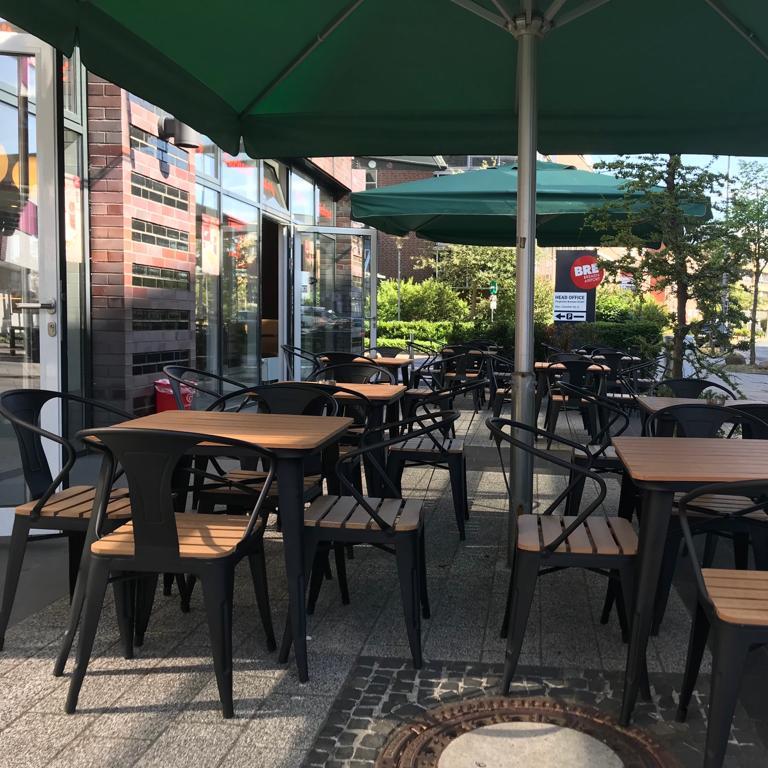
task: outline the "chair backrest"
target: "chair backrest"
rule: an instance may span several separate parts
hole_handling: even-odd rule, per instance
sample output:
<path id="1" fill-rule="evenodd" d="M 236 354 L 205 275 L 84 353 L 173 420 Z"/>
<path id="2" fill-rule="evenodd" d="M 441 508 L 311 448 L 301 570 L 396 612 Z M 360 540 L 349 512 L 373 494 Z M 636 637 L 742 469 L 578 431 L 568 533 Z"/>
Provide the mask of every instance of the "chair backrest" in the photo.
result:
<path id="1" fill-rule="evenodd" d="M 379 476 L 383 483 L 382 497 L 387 498 L 400 498 L 401 494 L 378 459 L 390 447 L 418 437 L 428 437 L 438 449 L 442 448 L 442 437 L 460 415 L 454 411 L 439 411 L 419 414 L 393 424 L 384 424 L 369 430 L 362 447 L 344 454 L 337 463 L 336 470 L 343 492 L 354 497 L 358 504 L 365 509 L 380 529 L 389 531 L 393 526 L 379 516 L 368 500 L 354 485 L 352 479 L 355 474 L 348 469 L 358 458 L 366 458 L 368 463 Z M 383 441 L 380 436 L 393 426 L 397 427 L 397 436 Z"/>
<path id="2" fill-rule="evenodd" d="M 698 526 L 706 531 L 706 526 L 714 519 L 732 518 L 737 519 L 758 511 L 768 513 L 768 479 L 725 483 L 715 483 L 700 487 L 682 496 L 677 503 L 678 518 L 686 545 L 698 590 L 700 596 L 712 611 L 714 607 L 703 578 L 702 567 L 699 561 L 698 552 L 693 539 L 693 532 Z M 723 512 L 723 505 L 719 503 L 716 511 L 709 508 L 706 497 L 721 497 L 728 496 L 738 500 L 736 504 L 727 506 L 728 512 Z M 692 521 L 688 515 L 691 511 L 695 512 L 695 517 Z"/>
<path id="3" fill-rule="evenodd" d="M 595 365 L 593 361 L 583 358 L 578 359 L 568 360 L 552 363 L 552 367 L 548 369 L 550 386 L 559 386 L 559 382 L 563 381 L 572 385 L 592 391 L 596 391 L 597 387 L 597 376 L 588 369 Z M 573 399 L 568 397 L 569 402 Z"/>
<path id="4" fill-rule="evenodd" d="M 52 390 L 34 389 L 16 389 L 0 393 L 0 414 L 11 423 L 18 443 L 25 481 L 31 497 L 41 502 L 37 506 L 41 506 L 67 477 L 76 460 L 77 448 L 71 440 L 42 429 L 40 425 L 41 413 L 46 404 L 57 399 L 65 403 L 79 403 L 89 410 L 92 420 L 98 413 L 105 421 L 108 415 L 121 420 L 132 419 L 132 415 L 110 405 L 72 394 Z M 48 439 L 62 446 L 65 455 L 62 469 L 54 479 L 44 448 L 43 439 Z"/>
<path id="5" fill-rule="evenodd" d="M 741 427 L 741 436 L 764 439 L 768 438 L 768 424 L 757 417 L 736 408 L 709 404 L 703 402 L 699 404 L 688 404 L 674 405 L 658 410 L 647 419 L 645 427 L 646 433 L 652 436 L 672 436 L 692 438 L 700 438 L 735 437 L 737 427 Z M 729 424 L 730 429 L 723 429 Z"/>
<path id="6" fill-rule="evenodd" d="M 373 363 L 352 362 L 326 366 L 316 371 L 310 376 L 308 381 L 331 380 L 343 383 L 395 383 L 395 377 L 390 371 Z"/>
<path id="7" fill-rule="evenodd" d="M 629 426 L 630 422 L 629 416 L 619 407 L 608 398 L 600 396 L 587 389 L 564 382 L 559 382 L 558 387 L 563 393 L 574 399 L 578 398 L 596 409 L 598 419 L 599 429 L 592 439 L 592 445 L 598 446 L 597 451 L 590 451 L 593 457 L 601 456 L 611 443 L 613 438 L 622 435 Z"/>
<path id="8" fill-rule="evenodd" d="M 355 353 L 339 351 L 325 351 L 317 354 L 320 365 L 325 367 L 340 364 L 351 363 L 357 360 L 364 359 L 363 355 Z"/>
<path id="9" fill-rule="evenodd" d="M 737 408 L 740 413 L 748 414 L 768 424 L 768 403 L 748 402 L 738 404 Z M 752 424 L 745 422 L 742 426 L 742 436 L 747 438 L 758 439 L 767 439 L 768 437 L 761 429 L 755 429 Z"/>
<path id="10" fill-rule="evenodd" d="M 729 399 L 736 399 L 735 394 L 729 389 L 721 384 L 704 379 L 683 378 L 679 379 L 664 379 L 658 382 L 649 390 L 649 394 L 655 395 L 670 392 L 672 397 L 695 398 L 701 397 L 706 391 L 711 390 L 717 394 L 723 392 Z"/>
<path id="11" fill-rule="evenodd" d="M 247 384 L 210 372 L 185 366 L 169 365 L 163 368 L 163 373 L 168 377 L 173 392 L 177 407 L 180 411 L 184 408 L 182 392 L 183 387 L 193 390 L 192 410 L 206 410 L 224 394 L 246 388 Z"/>
<path id="12" fill-rule="evenodd" d="M 321 366 L 315 354 L 305 351 L 298 347 L 285 344 L 281 347 L 284 352 L 288 374 L 291 379 L 297 378 L 295 366 L 296 358 L 299 358 L 300 362 L 308 364 L 309 369 L 309 373 L 311 373 Z M 304 371 L 299 371 L 298 379 L 304 375 Z"/>
<path id="13" fill-rule="evenodd" d="M 373 404 L 369 398 L 358 392 L 340 385 L 332 385 L 313 382 L 305 384 L 332 397 L 338 406 L 338 411 L 337 415 L 352 418 L 356 427 L 368 428 L 370 416 L 373 409 Z"/>
<path id="14" fill-rule="evenodd" d="M 376 356 L 387 357 L 395 357 L 401 354 L 406 354 L 407 350 L 400 347 L 392 346 L 378 346 L 374 347 L 371 347 L 365 350 L 365 354 L 369 355 L 374 360 Z"/>
<path id="15" fill-rule="evenodd" d="M 592 357 L 596 359 L 596 362 L 604 364 L 608 366 L 614 378 L 619 373 L 622 371 L 628 361 L 628 356 L 623 352 L 615 350 L 607 350 L 599 349 L 592 353 Z"/>
<path id="16" fill-rule="evenodd" d="M 568 362 L 583 361 L 589 359 L 582 355 L 577 353 L 557 352 L 548 356 L 548 362 L 553 363 L 563 363 Z M 589 364 L 593 364 L 591 360 Z"/>
<path id="17" fill-rule="evenodd" d="M 550 515 L 556 511 L 586 479 L 591 479 L 597 485 L 597 493 L 594 499 L 567 525 L 559 536 L 543 548 L 543 552 L 554 552 L 570 535 L 579 526 L 601 505 L 606 495 L 606 484 L 600 476 L 591 470 L 591 455 L 585 446 L 541 429 L 503 418 L 488 418 L 486 423 L 496 444 L 505 483 L 509 492 L 509 481 L 503 454 L 509 451 L 502 451 L 501 444 L 506 443 L 544 462 L 568 471 L 569 482 L 564 490 L 543 510 L 539 510 L 537 514 Z M 537 437 L 545 438 L 548 442 L 555 442 L 568 447 L 585 455 L 588 459 L 583 465 L 564 459 L 557 453 L 536 448 L 534 442 Z"/>
<path id="18" fill-rule="evenodd" d="M 162 570 L 162 563 L 179 556 L 179 542 L 176 522 L 175 491 L 189 483 L 184 480 L 184 473 L 196 473 L 194 469 L 181 469 L 180 460 L 202 441 L 210 444 L 211 435 L 154 429 L 114 428 L 98 428 L 77 433 L 81 437 L 97 437 L 107 463 L 120 464 L 124 471 L 130 496 L 136 559 L 157 563 Z M 275 458 L 272 453 L 244 441 L 216 436 L 216 445 L 222 448 L 221 455 L 227 455 L 227 449 L 238 448 L 242 455 L 262 460 L 270 469 L 246 530 L 245 537 L 253 530 L 274 477 Z M 100 532 L 108 496 L 103 479 L 98 490 L 98 515 L 96 526 Z M 254 489 L 232 482 L 233 487 L 241 487 L 251 494 Z"/>
<path id="19" fill-rule="evenodd" d="M 210 406 L 209 410 L 256 411 L 266 413 L 288 415 L 320 415 L 336 416 L 338 412 L 338 404 L 332 395 L 319 389 L 315 384 L 295 382 L 282 382 L 273 384 L 260 385 L 233 392 L 223 396 L 215 403 Z"/>

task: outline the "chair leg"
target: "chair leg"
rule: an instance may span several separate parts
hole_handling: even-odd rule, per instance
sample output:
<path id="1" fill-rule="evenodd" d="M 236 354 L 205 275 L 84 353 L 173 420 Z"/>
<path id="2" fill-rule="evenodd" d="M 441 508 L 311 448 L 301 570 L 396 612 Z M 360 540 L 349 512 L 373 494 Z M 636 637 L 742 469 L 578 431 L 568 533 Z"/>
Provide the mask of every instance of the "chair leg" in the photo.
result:
<path id="1" fill-rule="evenodd" d="M 197 579 L 193 573 L 186 576 L 177 573 L 176 578 L 180 596 L 180 608 L 183 613 L 189 613 L 191 609 L 191 598 Z"/>
<path id="2" fill-rule="evenodd" d="M 273 627 L 269 597 L 265 555 L 261 541 L 258 548 L 248 556 L 249 564 L 258 608 L 266 639 L 266 644 L 269 651 L 274 651 L 276 647 L 276 641 Z"/>
<path id="3" fill-rule="evenodd" d="M 702 567 L 707 568 L 711 567 L 716 555 L 718 541 L 718 537 L 712 532 L 706 534 L 704 551 L 702 558 Z"/>
<path id="4" fill-rule="evenodd" d="M 566 509 L 565 514 L 569 516 L 577 516 L 579 511 L 584 490 L 586 478 L 583 474 L 571 470 L 568 479 L 569 485 L 572 489 L 566 500 Z M 572 462 L 577 465 L 587 468 L 587 463 L 584 458 L 577 455 L 572 457 Z"/>
<path id="5" fill-rule="evenodd" d="M 452 497 L 455 517 L 459 533 L 460 540 L 465 541 L 465 531 L 464 486 L 462 474 L 463 474 L 462 455 L 449 456 L 448 463 L 449 473 L 452 492 Z"/>
<path id="6" fill-rule="evenodd" d="M 209 629 L 216 679 L 224 718 L 230 718 L 234 716 L 232 677 L 232 624 L 233 602 L 233 569 L 228 565 L 211 568 L 201 576 L 203 594 Z"/>
<path id="7" fill-rule="evenodd" d="M 753 526 L 750 533 L 753 550 L 756 570 L 768 570 L 768 531 L 764 530 L 765 525 L 761 523 L 757 526 Z"/>
<path id="8" fill-rule="evenodd" d="M 136 590 L 136 578 L 119 578 L 113 584 L 116 615 L 123 648 L 124 659 L 133 659 L 133 647 L 135 620 Z M 124 577 L 126 574 L 119 574 Z"/>
<path id="9" fill-rule="evenodd" d="M 138 578 L 136 585 L 136 603 L 135 614 L 134 645 L 138 647 L 142 646 L 145 634 L 149 621 L 157 588 L 158 578 L 158 574 L 152 574 Z"/>
<path id="10" fill-rule="evenodd" d="M 68 565 L 69 583 L 70 603 L 73 598 L 81 560 L 86 537 L 86 531 L 73 531 L 68 533 L 67 537 L 68 541 Z"/>
<path id="11" fill-rule="evenodd" d="M 688 708 L 699 672 L 710 628 L 706 614 L 697 600 L 694 618 L 690 632 L 686 665 L 683 678 L 676 715 L 676 720 L 683 723 L 686 719 Z"/>
<path id="12" fill-rule="evenodd" d="M 511 593 L 509 597 L 509 609 L 508 632 L 502 690 L 502 695 L 508 695 L 511 683 L 514 676 L 522 647 L 535 590 L 538 576 L 540 560 L 538 553 L 532 554 L 521 551 L 516 551 L 511 582 Z"/>
<path id="13" fill-rule="evenodd" d="M 329 550 L 324 546 L 317 548 L 311 566 L 311 572 L 309 578 L 309 587 L 307 601 L 307 611 L 308 615 L 313 615 L 322 585 L 326 567 L 330 567 L 329 562 Z"/>
<path id="14" fill-rule="evenodd" d="M 738 629 L 727 625 L 722 625 L 714 627 L 713 663 L 707 733 L 703 768 L 720 768 L 723 763 L 731 730 L 731 725 L 743 674 L 745 663 L 749 648 L 742 638 Z"/>
<path id="15" fill-rule="evenodd" d="M 671 525 L 667 535 L 658 584 L 654 608 L 654 614 L 651 632 L 652 636 L 657 636 L 665 613 L 672 587 L 673 579 L 680 550 L 681 538 L 680 529 L 674 530 Z M 674 520 L 673 525 L 677 527 Z"/>
<path id="16" fill-rule="evenodd" d="M 421 592 L 420 585 L 419 562 L 417 533 L 413 535 L 404 535 L 397 537 L 395 544 L 395 551 L 407 633 L 414 667 L 418 669 L 423 665 L 421 644 L 420 609 Z"/>
<path id="17" fill-rule="evenodd" d="M 739 532 L 734 533 L 734 556 L 735 568 L 739 570 L 747 570 L 749 566 L 749 544 L 750 542 L 748 533 Z"/>
<path id="18" fill-rule="evenodd" d="M 163 576 L 163 596 L 171 596 L 172 592 L 172 587 L 174 580 L 174 574 L 170 573 L 165 573 Z"/>
<path id="19" fill-rule="evenodd" d="M 91 562 L 88 571 L 88 578 L 85 596 L 83 617 L 76 656 L 76 664 L 71 678 L 64 710 L 69 714 L 75 712 L 80 691 L 91 655 L 108 582 L 109 574 L 109 562 L 95 557 Z"/>
<path id="20" fill-rule="evenodd" d="M 468 487 L 466 457 L 462 452 L 461 473 L 463 493 L 464 520 L 469 520 L 470 516 L 470 510 L 468 496 Z"/>
<path id="21" fill-rule="evenodd" d="M 420 590 L 420 599 L 423 619 L 429 619 L 431 615 L 428 593 L 425 539 L 424 529 L 422 528 L 419 538 L 419 558 Z"/>
<path id="22" fill-rule="evenodd" d="M 6 630 L 9 622 L 25 554 L 30 526 L 29 518 L 19 515 L 15 515 L 9 546 L 8 558 L 1 604 L 0 609 L 0 650 L 3 649 Z"/>
<path id="23" fill-rule="evenodd" d="M 616 598 L 616 588 L 614 580 L 609 580 L 609 581 L 600 618 L 600 622 L 602 625 L 606 625 L 610 618 L 610 614 Z"/>
<path id="24" fill-rule="evenodd" d="M 333 546 L 336 570 L 342 604 L 347 606 L 350 602 L 346 566 L 345 546 L 340 543 L 335 543 Z"/>
<path id="25" fill-rule="evenodd" d="M 390 480 L 396 489 L 399 495 L 402 496 L 402 477 L 405 466 L 405 461 L 399 458 L 397 454 L 390 452 L 390 453 L 387 459 L 386 468 L 387 474 Z"/>

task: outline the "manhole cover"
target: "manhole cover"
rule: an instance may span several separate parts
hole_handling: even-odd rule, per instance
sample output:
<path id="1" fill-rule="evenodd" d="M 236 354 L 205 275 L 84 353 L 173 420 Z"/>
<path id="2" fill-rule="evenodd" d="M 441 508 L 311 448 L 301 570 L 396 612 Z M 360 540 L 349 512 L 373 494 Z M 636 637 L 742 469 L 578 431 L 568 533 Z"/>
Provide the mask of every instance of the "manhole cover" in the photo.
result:
<path id="1" fill-rule="evenodd" d="M 678 766 L 676 760 L 639 729 L 623 727 L 597 709 L 545 699 L 512 699 L 504 697 L 479 697 L 449 704 L 426 712 L 417 719 L 396 729 L 380 753 L 375 768 L 521 768 L 533 765 L 543 768 L 563 766 L 563 755 L 568 755 L 567 765 L 571 768 L 670 768 Z"/>

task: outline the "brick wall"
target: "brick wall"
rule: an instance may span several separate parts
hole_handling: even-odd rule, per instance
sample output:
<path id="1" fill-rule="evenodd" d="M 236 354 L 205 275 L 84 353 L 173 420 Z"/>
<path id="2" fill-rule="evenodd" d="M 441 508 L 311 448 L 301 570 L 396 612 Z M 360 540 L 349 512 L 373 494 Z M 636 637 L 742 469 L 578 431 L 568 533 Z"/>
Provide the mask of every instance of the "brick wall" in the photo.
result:
<path id="1" fill-rule="evenodd" d="M 421 280 L 431 276 L 432 272 L 428 270 L 416 270 L 414 265 L 420 257 L 430 256 L 434 251 L 435 246 L 432 242 L 410 235 L 402 240 L 401 261 L 401 275 L 403 279 L 410 277 Z M 379 233 L 378 240 L 378 272 L 392 279 L 397 277 L 397 239 L 384 233 Z M 434 172 L 430 169 L 421 168 L 405 169 L 390 169 L 378 167 L 377 176 L 377 187 L 383 187 L 432 177 Z"/>
<path id="2" fill-rule="evenodd" d="M 153 408 L 152 382 L 161 376 L 158 369 L 174 358 L 184 363 L 193 359 L 194 337 L 194 281 L 195 257 L 194 166 L 183 150 L 157 142 L 157 114 L 130 101 L 124 91 L 89 74 L 88 87 L 88 124 L 90 188 L 93 396 L 139 414 Z M 187 275 L 189 288 L 178 286 L 183 277 Z M 151 311 L 138 313 L 134 319 L 134 309 Z M 133 330 L 136 321 L 143 330 Z"/>

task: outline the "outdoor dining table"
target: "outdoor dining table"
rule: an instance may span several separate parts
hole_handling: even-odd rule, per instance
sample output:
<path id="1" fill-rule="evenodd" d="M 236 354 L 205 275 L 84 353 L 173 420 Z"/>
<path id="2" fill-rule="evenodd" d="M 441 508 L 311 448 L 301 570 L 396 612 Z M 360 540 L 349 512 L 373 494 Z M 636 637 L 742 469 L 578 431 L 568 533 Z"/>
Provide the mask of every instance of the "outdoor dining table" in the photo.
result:
<path id="1" fill-rule="evenodd" d="M 373 363 L 387 369 L 394 375 L 396 380 L 400 377 L 400 379 L 405 386 L 409 386 L 410 372 L 410 368 L 414 359 L 406 354 L 399 354 L 393 357 L 389 356 L 363 357 L 354 362 L 360 362 Z"/>
<path id="2" fill-rule="evenodd" d="M 535 361 L 534 366 L 536 377 L 535 414 L 539 414 L 544 393 L 547 389 L 548 378 L 551 373 L 566 370 L 566 366 L 561 363 L 552 363 L 545 361 Z M 610 368 L 606 365 L 596 363 L 589 367 L 588 371 L 596 374 L 601 377 L 600 391 L 603 391 L 605 376 L 610 372 Z"/>
<path id="3" fill-rule="evenodd" d="M 299 679 L 302 683 L 308 680 L 306 641 L 305 582 L 303 537 L 304 521 L 304 459 L 323 450 L 325 467 L 333 467 L 338 457 L 338 441 L 353 423 L 353 419 L 344 417 L 283 415 L 241 412 L 167 411 L 137 418 L 114 426 L 122 428 L 144 428 L 194 432 L 211 436 L 210 453 L 221 452 L 215 445 L 216 437 L 223 437 L 245 441 L 272 451 L 276 457 L 276 475 L 285 564 L 288 584 L 289 614 Z M 280 661 L 287 661 L 289 647 L 282 646 L 280 652 Z M 205 443 L 195 446 L 195 453 L 207 453 Z M 333 492 L 334 476 L 328 472 L 329 489 Z M 234 448 L 227 446 L 227 455 L 234 455 Z"/>
<path id="4" fill-rule="evenodd" d="M 687 438 L 618 436 L 612 442 L 618 456 L 626 468 L 623 483 L 633 483 L 642 495 L 642 515 L 640 519 L 639 545 L 634 606 L 629 643 L 620 723 L 628 726 L 635 705 L 653 617 L 655 599 L 669 522 L 672 513 L 674 493 L 690 491 L 710 483 L 762 480 L 768 473 L 768 440 L 716 440 L 704 438 Z"/>

